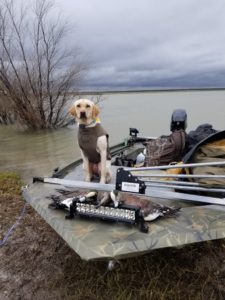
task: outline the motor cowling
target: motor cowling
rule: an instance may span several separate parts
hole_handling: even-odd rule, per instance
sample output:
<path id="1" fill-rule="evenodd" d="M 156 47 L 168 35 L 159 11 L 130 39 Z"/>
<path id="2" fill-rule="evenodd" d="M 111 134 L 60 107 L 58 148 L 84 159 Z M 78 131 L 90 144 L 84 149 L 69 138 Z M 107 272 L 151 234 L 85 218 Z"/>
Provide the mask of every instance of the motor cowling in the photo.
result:
<path id="1" fill-rule="evenodd" d="M 187 126 L 187 114 L 185 110 L 181 109 L 177 109 L 172 112 L 171 120 L 170 129 L 172 132 L 176 130 L 186 130 Z"/>

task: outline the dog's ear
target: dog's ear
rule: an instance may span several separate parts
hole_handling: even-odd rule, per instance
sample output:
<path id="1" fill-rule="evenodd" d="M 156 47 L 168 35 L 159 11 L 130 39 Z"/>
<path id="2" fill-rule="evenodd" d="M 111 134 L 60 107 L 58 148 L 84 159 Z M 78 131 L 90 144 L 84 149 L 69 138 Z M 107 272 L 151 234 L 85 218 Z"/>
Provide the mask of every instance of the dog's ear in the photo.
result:
<path id="1" fill-rule="evenodd" d="M 69 109 L 69 113 L 75 117 L 77 116 L 76 110 L 75 106 L 73 106 Z"/>
<path id="2" fill-rule="evenodd" d="M 92 117 L 93 119 L 97 117 L 100 111 L 98 107 L 95 105 L 93 107 L 92 113 Z"/>

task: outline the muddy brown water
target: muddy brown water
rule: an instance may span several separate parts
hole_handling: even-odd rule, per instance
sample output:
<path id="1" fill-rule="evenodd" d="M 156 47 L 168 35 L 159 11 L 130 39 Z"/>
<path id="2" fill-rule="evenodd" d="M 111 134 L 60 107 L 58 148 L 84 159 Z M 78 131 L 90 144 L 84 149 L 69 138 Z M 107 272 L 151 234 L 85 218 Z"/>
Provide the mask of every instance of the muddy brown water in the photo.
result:
<path id="1" fill-rule="evenodd" d="M 103 125 L 110 135 L 110 144 L 112 145 L 122 140 L 128 135 L 129 127 L 135 127 L 139 130 L 141 135 L 148 136 L 158 136 L 162 134 L 169 134 L 170 122 L 171 115 L 174 109 L 181 108 L 187 110 L 188 120 L 188 125 L 187 132 L 194 129 L 199 125 L 205 123 L 211 123 L 215 129 L 223 130 L 225 126 L 225 90 L 201 90 L 197 91 L 189 90 L 186 91 L 135 92 L 117 93 L 107 93 L 102 96 L 104 100 L 99 105 L 101 109 L 100 117 Z M 50 175 L 55 167 L 62 167 L 80 157 L 80 153 L 76 139 L 76 133 L 77 127 L 74 125 L 67 128 L 63 128 L 58 130 L 48 130 L 36 132 L 25 131 L 15 126 L 0 126 L 0 171 L 9 170 L 19 172 L 24 180 L 28 181 L 34 176 L 46 176 Z M 88 95 L 83 97 L 88 98 L 92 97 Z"/>

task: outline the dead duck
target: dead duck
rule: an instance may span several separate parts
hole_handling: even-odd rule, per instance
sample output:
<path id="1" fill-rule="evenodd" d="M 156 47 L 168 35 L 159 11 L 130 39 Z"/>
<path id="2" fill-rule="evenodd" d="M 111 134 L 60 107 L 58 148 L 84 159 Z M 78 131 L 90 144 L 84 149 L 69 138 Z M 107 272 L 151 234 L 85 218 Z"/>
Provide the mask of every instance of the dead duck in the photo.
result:
<path id="1" fill-rule="evenodd" d="M 139 207 L 142 215 L 145 221 L 152 221 L 160 217 L 167 217 L 172 216 L 181 209 L 179 208 L 181 207 L 171 207 L 156 203 L 147 199 L 138 197 L 137 195 L 125 193 L 120 193 L 116 190 L 110 192 L 110 197 L 113 202 L 115 207 L 119 207 L 119 204 L 124 204 Z"/>
<path id="2" fill-rule="evenodd" d="M 97 198 L 98 205 L 97 203 L 96 208 L 108 205 L 113 201 L 114 207 L 118 207 L 120 204 L 124 204 L 134 206 L 140 208 L 140 212 L 143 217 L 144 221 L 152 221 L 160 217 L 168 217 L 173 216 L 181 209 L 178 207 L 171 207 L 156 203 L 146 198 L 141 198 L 135 194 L 125 193 L 121 193 L 116 190 L 109 192 L 99 192 L 93 191 L 86 193 L 80 194 L 78 197 L 80 202 L 86 201 L 91 202 L 95 202 Z M 62 205 L 63 203 L 68 209 L 72 201 L 77 197 L 77 193 L 71 191 L 69 194 L 70 198 L 65 199 L 59 203 Z"/>

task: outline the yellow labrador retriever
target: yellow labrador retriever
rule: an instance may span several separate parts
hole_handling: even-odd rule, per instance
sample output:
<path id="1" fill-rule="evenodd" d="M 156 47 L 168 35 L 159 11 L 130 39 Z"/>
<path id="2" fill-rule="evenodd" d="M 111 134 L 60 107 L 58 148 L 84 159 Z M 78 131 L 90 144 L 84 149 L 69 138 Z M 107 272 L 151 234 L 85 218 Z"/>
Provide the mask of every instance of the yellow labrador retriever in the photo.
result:
<path id="1" fill-rule="evenodd" d="M 111 158 L 109 150 L 108 135 L 101 125 L 100 121 L 96 120 L 99 113 L 99 108 L 91 101 L 87 99 L 80 99 L 75 101 L 73 105 L 69 110 L 70 114 L 74 116 L 77 121 L 79 125 L 78 134 L 78 143 L 80 148 L 83 161 L 83 166 L 85 174 L 85 181 L 91 181 L 92 176 L 97 173 L 100 177 L 100 183 L 108 183 L 111 178 Z"/>

